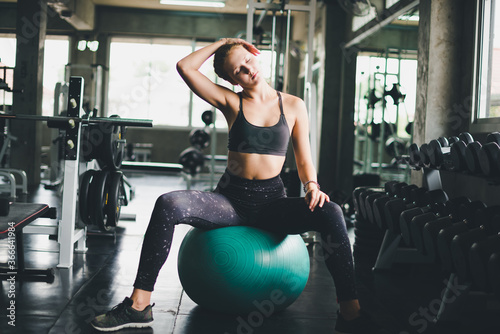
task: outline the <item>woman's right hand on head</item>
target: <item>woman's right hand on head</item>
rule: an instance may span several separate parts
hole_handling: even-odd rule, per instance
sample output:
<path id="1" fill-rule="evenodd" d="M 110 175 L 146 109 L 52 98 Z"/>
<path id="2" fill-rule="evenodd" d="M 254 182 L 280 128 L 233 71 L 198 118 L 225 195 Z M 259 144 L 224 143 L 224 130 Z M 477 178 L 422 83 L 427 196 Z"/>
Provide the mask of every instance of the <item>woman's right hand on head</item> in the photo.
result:
<path id="1" fill-rule="evenodd" d="M 243 39 L 237 38 L 224 38 L 223 40 L 225 44 L 237 43 L 241 43 L 247 50 L 255 56 L 256 56 L 261 53 L 260 52 L 254 45 L 250 43 Z"/>

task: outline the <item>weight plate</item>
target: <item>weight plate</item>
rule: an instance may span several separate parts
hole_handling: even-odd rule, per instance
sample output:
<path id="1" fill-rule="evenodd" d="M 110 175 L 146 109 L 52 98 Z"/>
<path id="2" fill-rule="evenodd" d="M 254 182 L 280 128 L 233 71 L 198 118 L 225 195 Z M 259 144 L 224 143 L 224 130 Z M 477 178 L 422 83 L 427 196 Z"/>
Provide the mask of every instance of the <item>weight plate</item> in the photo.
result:
<path id="1" fill-rule="evenodd" d="M 438 140 L 431 140 L 428 146 L 428 155 L 429 157 L 430 165 L 436 167 L 440 167 L 443 161 L 443 156 L 442 147 L 446 147 Z"/>
<path id="2" fill-rule="evenodd" d="M 489 176 L 493 176 L 499 172 L 498 165 L 498 159 L 500 155 L 500 147 L 497 143 L 493 142 L 489 142 L 482 146 L 480 150 L 478 158 L 481 170 L 484 175 Z"/>
<path id="3" fill-rule="evenodd" d="M 409 157 L 410 165 L 415 166 L 419 166 L 421 161 L 421 158 L 419 148 L 417 144 L 413 143 L 409 146 Z"/>
<path id="4" fill-rule="evenodd" d="M 460 141 L 458 140 L 460 140 L 458 136 L 452 136 L 448 138 L 448 143 L 450 147 L 453 143 Z"/>
<path id="5" fill-rule="evenodd" d="M 82 175 L 79 190 L 79 199 L 78 197 L 79 205 L 79 209 L 80 217 L 84 224 L 88 225 L 92 224 L 91 217 L 91 211 L 89 207 L 89 196 L 91 193 L 91 184 L 97 172 L 96 170 L 88 170 Z"/>
<path id="6" fill-rule="evenodd" d="M 491 255 L 488 261 L 488 266 L 487 268 L 489 285 L 496 296 L 496 297 L 500 299 L 500 252 L 496 252 L 492 254 Z"/>
<path id="7" fill-rule="evenodd" d="M 450 154 L 452 162 L 452 166 L 454 167 L 450 168 L 455 171 L 464 171 L 467 167 L 465 160 L 466 143 L 463 141 L 459 141 L 452 144 L 450 150 Z"/>
<path id="8" fill-rule="evenodd" d="M 468 170 L 473 173 L 478 173 L 482 170 L 480 170 L 479 159 L 479 154 L 482 145 L 478 142 L 473 142 L 469 144 L 468 144 L 466 149 L 465 152 L 465 159 Z"/>
<path id="9" fill-rule="evenodd" d="M 123 202 L 123 198 L 125 195 L 123 189 L 123 173 L 120 171 L 114 171 L 110 173 L 108 178 L 109 180 L 107 188 L 107 203 L 105 208 L 106 212 L 106 221 L 108 226 L 117 226 L 119 220 L 121 209 Z"/>
<path id="10" fill-rule="evenodd" d="M 486 141 L 488 142 L 495 143 L 499 145 L 500 145 L 500 132 L 493 132 L 489 134 L 488 133 Z"/>
<path id="11" fill-rule="evenodd" d="M 469 264 L 473 282 L 477 287 L 483 291 L 490 292 L 491 288 L 488 283 L 487 273 L 487 269 L 488 261 L 491 255 L 492 254 L 500 251 L 500 235 L 490 235 L 487 239 L 480 241 L 476 242 L 471 246 L 469 254 Z"/>
<path id="12" fill-rule="evenodd" d="M 102 144 L 99 149 L 99 157 L 98 159 L 101 164 L 107 167 L 111 170 L 116 170 L 120 168 L 123 159 L 124 151 L 124 146 L 122 142 L 123 136 L 123 127 L 118 125 L 108 124 L 103 124 L 99 127 L 102 132 L 103 140 Z M 111 115 L 110 118 L 119 118 L 119 115 Z"/>
<path id="13" fill-rule="evenodd" d="M 471 143 L 475 141 L 474 140 L 471 134 L 467 132 L 462 132 L 464 133 L 460 133 L 459 136 L 460 141 L 464 142 L 466 146 L 467 145 Z"/>
<path id="14" fill-rule="evenodd" d="M 111 227 L 107 225 L 107 216 L 105 211 L 108 197 L 106 184 L 108 179 L 109 171 L 101 170 L 95 177 L 92 187 L 92 212 L 93 224 L 99 226 L 100 229 L 104 231 L 109 231 Z"/>

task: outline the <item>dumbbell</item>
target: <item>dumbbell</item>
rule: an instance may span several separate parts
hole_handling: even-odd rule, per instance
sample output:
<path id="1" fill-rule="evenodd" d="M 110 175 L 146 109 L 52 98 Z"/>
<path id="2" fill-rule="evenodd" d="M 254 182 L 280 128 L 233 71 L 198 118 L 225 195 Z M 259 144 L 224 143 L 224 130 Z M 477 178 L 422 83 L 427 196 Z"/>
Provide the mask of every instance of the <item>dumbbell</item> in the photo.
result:
<path id="1" fill-rule="evenodd" d="M 359 197 L 362 192 L 370 190 L 376 190 L 381 191 L 382 188 L 380 187 L 365 186 L 361 186 L 354 189 L 352 194 L 353 200 L 354 209 L 357 214 L 361 214 L 360 202 L 360 198 Z"/>
<path id="2" fill-rule="evenodd" d="M 396 182 L 390 181 L 385 184 L 385 194 L 379 195 L 374 194 L 367 196 L 365 203 L 366 210 L 367 216 L 370 222 L 380 227 L 375 217 L 375 200 L 379 204 L 382 202 L 386 202 L 390 199 L 397 197 L 402 198 L 409 196 L 409 191 L 414 188 L 418 187 L 414 185 L 409 185 L 404 182 Z"/>
<path id="3" fill-rule="evenodd" d="M 465 160 L 467 168 L 467 170 L 473 174 L 479 174 L 483 171 L 481 171 L 481 166 L 479 160 L 479 154 L 481 150 L 482 146 L 482 144 L 478 141 L 473 141 L 466 146 L 465 153 Z"/>
<path id="4" fill-rule="evenodd" d="M 403 211 L 417 207 L 423 207 L 435 203 L 444 203 L 449 199 L 446 193 L 441 189 L 429 191 L 425 190 L 425 187 L 411 190 L 410 201 L 399 198 L 392 199 L 387 202 L 384 207 L 384 217 L 389 230 L 390 230 L 396 234 L 401 234 L 400 225 L 400 216 Z"/>
<path id="5" fill-rule="evenodd" d="M 423 167 L 422 159 L 418 145 L 416 143 L 412 143 L 409 147 L 408 151 L 409 157 L 409 162 L 410 166 L 412 166 L 418 169 L 420 169 L 420 167 Z"/>
<path id="6" fill-rule="evenodd" d="M 380 187 L 381 188 L 372 188 L 366 189 L 366 190 L 359 193 L 359 202 L 358 204 L 360 213 L 362 218 L 366 221 L 368 221 L 368 218 L 366 206 L 366 201 L 367 197 L 372 196 L 369 198 L 373 198 L 373 196 L 381 196 L 385 194 L 385 189 Z"/>
<path id="7" fill-rule="evenodd" d="M 353 201 L 355 210 L 362 218 L 362 212 L 360 212 L 366 208 L 361 209 L 365 204 L 365 200 L 368 194 L 378 193 L 382 194 L 393 195 L 394 186 L 402 182 L 394 181 L 389 181 L 382 187 L 357 187 L 353 192 Z M 359 198 L 363 193 L 364 195 L 363 199 Z"/>
<path id="8" fill-rule="evenodd" d="M 459 234 L 464 233 L 478 227 L 482 224 L 478 221 L 477 216 L 469 216 L 461 221 L 457 222 L 452 225 L 441 229 L 438 234 L 436 242 L 439 256 L 442 263 L 443 269 L 447 272 L 453 272 L 455 269 L 453 263 L 453 259 L 451 249 L 451 243 L 454 237 Z M 465 216 L 468 214 L 461 214 L 461 216 Z M 477 210 L 476 213 L 480 212 L 482 210 Z M 462 205 L 460 209 L 464 208 Z M 465 209 L 470 210 L 468 207 Z M 486 208 L 486 205 L 483 206 Z"/>
<path id="9" fill-rule="evenodd" d="M 382 188 L 378 187 L 368 187 L 362 186 L 364 187 L 357 187 L 353 192 L 353 201 L 354 209 L 356 217 L 356 220 L 365 220 L 364 215 L 363 216 L 361 205 L 362 207 L 362 201 L 359 197 L 363 194 L 366 196 L 367 193 L 380 192 L 382 191 Z"/>
<path id="10" fill-rule="evenodd" d="M 488 280 L 492 290 L 496 297 L 500 299 L 500 252 L 494 252 L 490 257 L 488 263 Z"/>
<path id="11" fill-rule="evenodd" d="M 400 216 L 400 228 L 403 239 L 408 246 L 414 246 L 423 253 L 424 249 L 422 237 L 422 229 L 426 223 L 441 217 L 447 216 L 456 211 L 460 205 L 471 201 L 466 197 L 458 197 L 449 200 L 444 203 L 439 202 L 437 203 L 430 203 L 429 205 L 422 207 L 418 207 L 403 211 Z"/>
<path id="12" fill-rule="evenodd" d="M 458 207 L 450 207 L 450 214 L 447 216 L 428 221 L 424 226 L 422 232 L 422 239 L 424 246 L 425 253 L 429 258 L 440 261 L 438 246 L 437 245 L 438 235 L 442 229 L 449 227 L 458 222 L 465 220 L 470 221 L 474 219 L 476 212 L 486 207 L 484 203 L 480 201 L 468 202 L 467 201 Z"/>
<path id="13" fill-rule="evenodd" d="M 450 246 L 454 268 L 458 276 L 468 281 L 472 280 L 469 263 L 469 254 L 471 247 L 475 242 L 484 240 L 489 236 L 497 234 L 500 232 L 500 222 L 497 221 L 500 216 L 500 206 L 491 206 L 479 211 L 477 215 L 477 221 L 480 225 L 478 227 L 466 232 L 458 234 L 453 238 Z"/>
<path id="14" fill-rule="evenodd" d="M 459 137 L 451 137 L 448 139 L 444 137 L 440 137 L 437 139 L 431 140 L 427 146 L 426 145 L 427 154 L 429 158 L 429 164 L 431 167 L 440 168 L 450 169 L 451 167 L 450 146 L 454 143 L 459 141 Z"/>
<path id="15" fill-rule="evenodd" d="M 404 203 L 409 203 L 412 199 L 412 191 L 416 191 L 419 187 L 415 185 L 409 185 L 403 182 L 398 184 L 397 184 L 393 190 L 393 195 L 388 194 L 388 195 L 377 198 L 373 201 L 371 209 L 372 209 L 373 219 L 378 227 L 383 230 L 387 230 L 387 226 L 385 218 L 385 204 L 394 198 L 398 198 L 403 199 Z M 421 190 L 425 192 L 425 189 L 421 188 L 424 190 Z"/>
<path id="16" fill-rule="evenodd" d="M 482 174 L 488 176 L 492 176 L 500 174 L 500 132 L 494 132 L 487 135 L 486 142 L 480 149 L 478 159 L 480 167 Z"/>
<path id="17" fill-rule="evenodd" d="M 488 237 L 484 240 L 474 242 L 469 251 L 469 265 L 474 285 L 482 291 L 489 292 L 493 290 L 488 281 L 488 262 L 491 255 L 496 252 L 500 252 L 500 235 L 496 234 Z"/>
<path id="18" fill-rule="evenodd" d="M 467 170 L 466 155 L 466 149 L 468 145 L 475 141 L 471 135 L 465 131 L 458 136 L 459 140 L 450 146 L 450 155 L 452 163 L 451 169 L 454 171 L 463 171 Z"/>

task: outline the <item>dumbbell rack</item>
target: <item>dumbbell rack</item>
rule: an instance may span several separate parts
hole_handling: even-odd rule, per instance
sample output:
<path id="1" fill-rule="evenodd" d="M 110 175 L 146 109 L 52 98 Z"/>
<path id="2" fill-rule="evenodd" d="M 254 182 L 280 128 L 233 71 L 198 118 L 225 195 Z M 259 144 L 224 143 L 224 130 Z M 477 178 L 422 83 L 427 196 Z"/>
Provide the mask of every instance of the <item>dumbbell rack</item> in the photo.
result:
<path id="1" fill-rule="evenodd" d="M 470 297 L 478 298 L 484 303 L 489 305 L 489 307 L 500 308 L 498 301 L 490 300 L 486 293 L 472 290 L 472 283 L 463 281 L 455 272 L 451 272 L 449 276 L 446 280 L 446 286 L 440 300 L 439 309 L 434 319 L 434 323 L 457 321 L 461 311 L 467 304 Z M 373 271 L 390 269 L 394 263 L 419 264 L 429 264 L 434 262 L 433 258 L 420 252 L 415 248 L 400 248 L 399 246 L 403 236 L 387 229 L 381 244 L 377 258 L 373 267 Z M 424 183 L 429 191 L 434 190 L 443 189 L 441 181 L 441 177 L 440 170 L 424 167 L 422 170 L 424 178 Z M 457 285 L 461 289 L 457 295 Z"/>
<path id="2" fill-rule="evenodd" d="M 391 268 L 394 263 L 402 262 L 405 263 L 430 263 L 431 260 L 416 250 L 411 248 L 398 248 L 402 238 L 401 234 L 397 234 L 388 229 L 385 234 L 377 259 L 373 268 L 375 270 L 386 270 Z M 441 177 L 440 176 L 439 171 L 431 169 L 424 169 L 423 172 L 425 182 L 428 190 L 435 190 L 442 189 Z"/>

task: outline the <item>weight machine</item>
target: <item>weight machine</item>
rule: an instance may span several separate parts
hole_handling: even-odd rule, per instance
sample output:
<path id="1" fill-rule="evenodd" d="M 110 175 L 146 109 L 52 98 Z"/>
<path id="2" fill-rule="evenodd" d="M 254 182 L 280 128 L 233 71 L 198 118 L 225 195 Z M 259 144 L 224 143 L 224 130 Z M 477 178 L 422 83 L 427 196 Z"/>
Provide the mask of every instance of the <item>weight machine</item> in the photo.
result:
<path id="1" fill-rule="evenodd" d="M 9 168 L 7 160 L 4 158 L 10 154 L 10 146 L 11 142 L 17 140 L 17 138 L 11 135 L 9 129 L 9 120 L 2 120 L 0 128 L 2 133 L 0 134 L 3 138 L 0 141 L 0 175 L 9 181 L 9 187 L 10 197 L 14 199 L 17 197 L 17 190 L 21 190 L 23 195 L 28 194 L 27 185 L 27 174 L 22 170 Z M 6 93 L 22 93 L 23 91 L 12 88 L 8 85 L 10 81 L 13 87 L 13 73 L 15 69 L 14 67 L 0 67 L 1 72 L 0 81 L 0 90 L 3 91 L 2 98 L 2 103 L 0 112 L 7 112 L 11 108 L 7 108 L 7 100 Z M 7 73 L 12 72 L 12 75 L 8 78 Z M 6 187 L 2 185 L 2 189 Z M 20 179 L 20 184 L 17 183 Z M 19 177 L 16 179 L 16 175 Z"/>
<path id="2" fill-rule="evenodd" d="M 152 127 L 152 120 L 93 117 L 82 113 L 82 103 L 84 88 L 84 81 L 82 77 L 71 77 L 69 81 L 67 105 L 67 116 L 45 116 L 10 114 L 0 114 L 0 118 L 7 120 L 17 120 L 46 121 L 48 126 L 65 130 L 64 141 L 64 161 L 63 192 L 61 212 L 61 217 L 58 226 L 46 226 L 38 225 L 25 227 L 25 233 L 31 233 L 57 235 L 60 246 L 58 268 L 68 268 L 73 265 L 73 251 L 86 252 L 86 226 L 80 227 L 77 211 L 80 175 L 84 173 L 87 169 L 88 162 L 83 159 L 82 146 L 82 127 L 90 125 L 116 126 L 121 127 L 125 126 Z"/>

